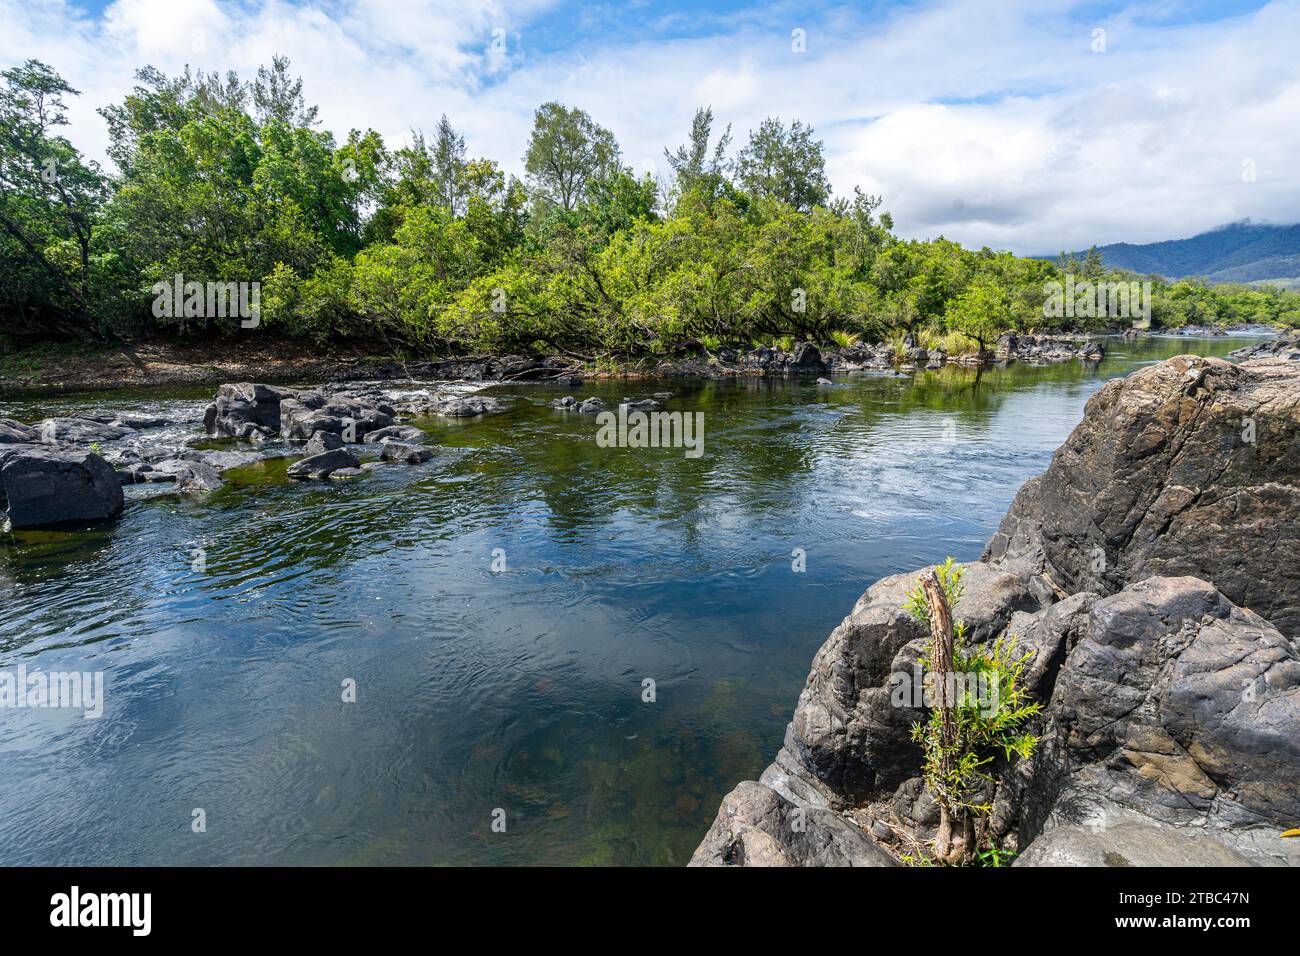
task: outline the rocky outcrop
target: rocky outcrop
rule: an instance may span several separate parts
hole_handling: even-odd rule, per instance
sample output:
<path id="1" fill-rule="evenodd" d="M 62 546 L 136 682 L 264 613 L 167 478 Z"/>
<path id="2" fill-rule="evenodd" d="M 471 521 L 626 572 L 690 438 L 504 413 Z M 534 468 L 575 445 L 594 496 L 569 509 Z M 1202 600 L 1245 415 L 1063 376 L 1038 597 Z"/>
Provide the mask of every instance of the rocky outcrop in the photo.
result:
<path id="1" fill-rule="evenodd" d="M 982 797 L 994 807 L 987 826 L 1004 848 L 1021 851 L 1018 865 L 1300 864 L 1300 841 L 1278 839 L 1279 832 L 1300 823 L 1300 653 L 1295 642 L 1297 583 L 1296 439 L 1300 437 L 1300 368 L 1277 359 L 1243 365 L 1183 356 L 1103 386 L 1046 473 L 1024 485 L 980 562 L 967 565 L 955 617 L 966 621 L 973 644 L 1011 637 L 1029 655 L 1025 683 L 1045 708 L 1031 728 L 1041 739 L 1031 759 L 991 765 L 995 779 Z M 921 756 L 909 728 L 927 713 L 914 693 L 926 636 L 902 606 L 920 571 L 884 578 L 870 588 L 818 652 L 778 755 L 757 782 L 746 782 L 727 796 L 692 865 L 847 865 L 888 845 L 915 849 L 933 836 L 939 814 L 920 777 Z M 785 824 L 791 818 L 819 821 L 799 832 Z"/>
<path id="2" fill-rule="evenodd" d="M 801 768 L 831 806 L 851 806 L 894 788 L 916 773 L 921 754 L 910 738 L 910 727 L 925 714 L 917 707 L 897 705 L 897 683 L 911 680 L 926 634 L 904 607 L 907 591 L 915 586 L 917 573 L 889 576 L 872 586 L 817 653 L 787 734 L 785 747 L 793 758 L 792 765 Z M 1036 579 L 1003 571 L 984 564 L 968 565 L 965 592 L 955 611 L 966 622 L 973 641 L 1000 635 L 1017 611 L 1038 611 L 1051 596 Z"/>
<path id="3" fill-rule="evenodd" d="M 1175 832 L 1203 834 L 1255 862 L 1300 862 L 1300 849 L 1276 837 L 1300 817 L 1300 657 L 1295 644 L 1254 613 L 1237 607 L 1209 583 L 1195 578 L 1152 577 L 1110 596 L 1078 595 L 1034 620 L 1015 622 L 1033 642 L 1063 635 L 1068 649 L 1060 665 L 1040 733 L 1044 742 L 1036 754 L 1004 775 L 994 811 L 994 828 L 1025 847 L 1045 830 L 1080 825 L 1103 830 L 1117 820 L 1134 820 Z"/>
<path id="4" fill-rule="evenodd" d="M 309 440 L 316 432 L 330 432 L 341 436 L 345 442 L 358 442 L 367 434 L 392 425 L 395 412 L 390 406 L 371 404 L 363 400 L 340 397 L 331 398 L 319 393 L 303 393 L 295 397 L 281 402 L 281 431 L 287 439 Z"/>
<path id="5" fill-rule="evenodd" d="M 178 461 L 175 468 L 171 469 L 177 490 L 184 492 L 207 493 L 220 489 L 224 484 L 220 471 L 214 466 L 202 461 L 184 461 Z"/>
<path id="6" fill-rule="evenodd" d="M 64 451 L 40 449 L 26 449 L 7 456 L 0 468 L 0 488 L 7 505 L 7 521 L 14 530 L 106 520 L 120 514 L 125 504 L 120 482 L 112 468 L 99 455 L 86 451 Z"/>
<path id="7" fill-rule="evenodd" d="M 1242 348 L 1229 353 L 1229 357 L 1241 361 L 1264 358 L 1276 358 L 1292 361 L 1300 361 L 1300 330 L 1293 330 L 1260 343 Z"/>
<path id="8" fill-rule="evenodd" d="M 1108 383 L 1090 400 L 1083 420 L 1055 455 L 1046 473 L 1023 487 L 983 557 L 1006 567 L 1044 572 L 1064 594 L 1087 590 L 1108 594 L 1149 575 L 1194 575 L 1213 582 L 1231 601 L 1256 611 L 1291 637 L 1300 635 L 1300 379 L 1295 364 L 1275 359 L 1236 365 L 1210 357 L 1180 356 Z"/>

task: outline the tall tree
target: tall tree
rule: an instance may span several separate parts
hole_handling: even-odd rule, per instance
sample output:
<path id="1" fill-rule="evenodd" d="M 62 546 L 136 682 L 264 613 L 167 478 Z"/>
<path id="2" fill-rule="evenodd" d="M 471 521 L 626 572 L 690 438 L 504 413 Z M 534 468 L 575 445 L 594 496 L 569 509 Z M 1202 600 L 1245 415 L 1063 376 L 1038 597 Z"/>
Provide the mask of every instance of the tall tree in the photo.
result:
<path id="1" fill-rule="evenodd" d="M 547 102 L 537 109 L 524 161 L 536 199 L 569 212 L 578 206 L 590 180 L 608 175 L 618 167 L 621 152 L 612 133 L 594 122 L 586 112 L 577 108 L 570 109 L 557 102 Z"/>
<path id="2" fill-rule="evenodd" d="M 762 122 L 757 131 L 751 131 L 749 142 L 738 157 L 737 170 L 739 180 L 744 189 L 756 195 L 780 200 L 801 211 L 810 211 L 814 206 L 827 204 L 830 194 L 830 184 L 826 175 L 822 141 L 813 139 L 813 130 L 796 119 L 787 130 L 779 119 L 770 117 Z"/>
<path id="3" fill-rule="evenodd" d="M 289 72 L 290 61 L 287 56 L 275 54 L 270 67 L 260 66 L 252 86 L 252 99 L 259 124 L 264 124 L 271 119 L 277 119 L 289 126 L 309 127 L 317 124 L 318 107 L 307 105 L 302 92 L 303 84 L 301 77 L 292 78 Z"/>
<path id="4" fill-rule="evenodd" d="M 725 156 L 731 142 L 731 128 L 729 124 L 714 146 L 711 155 L 708 147 L 714 118 L 710 107 L 697 108 L 694 115 L 688 142 L 672 152 L 665 148 L 664 155 L 674 175 L 673 190 L 680 196 L 697 187 L 702 188 L 710 199 L 716 196 L 720 185 L 729 173 L 732 164 Z"/>
<path id="5" fill-rule="evenodd" d="M 52 68 L 33 58 L 20 66 L 0 72 L 4 87 L 0 87 L 0 263 L 6 276 L 5 308 L 24 325 L 64 333 L 90 331 L 82 325 L 94 312 L 91 284 L 92 243 L 97 213 L 107 194 L 107 181 L 96 163 L 86 161 L 57 129 L 67 125 L 64 95 L 79 95 Z"/>
<path id="6" fill-rule="evenodd" d="M 440 119 L 431 155 L 432 173 L 440 204 L 451 210 L 454 214 L 461 215 L 465 213 L 465 175 L 466 159 L 465 140 L 451 125 L 444 113 Z"/>

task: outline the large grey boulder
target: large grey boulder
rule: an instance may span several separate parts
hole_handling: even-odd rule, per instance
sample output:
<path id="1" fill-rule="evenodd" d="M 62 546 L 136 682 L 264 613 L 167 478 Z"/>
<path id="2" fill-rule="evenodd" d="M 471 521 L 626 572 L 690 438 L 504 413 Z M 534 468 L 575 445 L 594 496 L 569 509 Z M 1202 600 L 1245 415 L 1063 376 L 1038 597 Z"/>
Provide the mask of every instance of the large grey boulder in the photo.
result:
<path id="1" fill-rule="evenodd" d="M 1208 834 L 1171 827 L 1147 820 L 1127 820 L 1107 826 L 1064 825 L 1045 833 L 1014 861 L 1013 865 L 1025 867 L 1063 866 L 1110 867 L 1165 867 L 1248 866 L 1252 861 Z"/>
<path id="2" fill-rule="evenodd" d="M 304 455 L 309 457 L 343 447 L 344 442 L 341 436 L 334 432 L 322 431 L 316 431 L 303 449 Z"/>
<path id="3" fill-rule="evenodd" d="M 1214 358 L 1180 356 L 1106 384 L 1089 402 L 1083 420 L 1055 455 L 1046 473 L 1024 486 L 985 552 L 984 559 L 1019 572 L 1042 570 L 1063 593 L 1114 593 L 1129 583 L 1153 575 L 1193 575 L 1213 582 L 1231 601 L 1260 613 L 1287 635 L 1300 635 L 1300 434 L 1300 366 L 1275 358 L 1236 365 Z"/>
<path id="4" fill-rule="evenodd" d="M 87 451 L 63 451 L 31 449 L 8 455 L 0 468 L 0 485 L 7 503 L 9 524 L 15 530 L 110 519 L 120 514 L 125 504 L 120 482 L 112 467 L 99 456 Z"/>

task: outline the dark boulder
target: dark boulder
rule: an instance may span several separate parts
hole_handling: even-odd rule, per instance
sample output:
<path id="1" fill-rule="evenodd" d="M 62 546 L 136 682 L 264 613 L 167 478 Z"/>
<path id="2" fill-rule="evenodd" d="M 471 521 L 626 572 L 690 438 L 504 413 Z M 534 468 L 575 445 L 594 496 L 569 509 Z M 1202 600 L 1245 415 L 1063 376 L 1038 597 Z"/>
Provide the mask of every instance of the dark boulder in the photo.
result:
<path id="1" fill-rule="evenodd" d="M 98 455 L 85 451 L 63 451 L 32 449 L 9 455 L 0 469 L 0 481 L 8 508 L 8 520 L 13 529 L 35 528 L 60 524 L 105 520 L 119 515 L 125 506 L 121 484 L 113 469 Z"/>
<path id="2" fill-rule="evenodd" d="M 337 433 L 326 431 L 316 431 L 304 447 L 304 455 L 310 457 L 343 447 L 344 443 L 342 437 Z"/>
<path id="3" fill-rule="evenodd" d="M 89 418 L 73 416 L 52 418 L 44 420 L 33 427 L 39 436 L 39 440 L 45 444 L 76 445 L 86 446 L 97 443 L 105 443 L 119 440 L 135 433 L 134 429 L 102 422 Z"/>
<path id="4" fill-rule="evenodd" d="M 806 342 L 795 343 L 795 345 L 787 363 L 787 369 L 794 372 L 817 372 L 824 371 L 825 367 L 819 350 L 812 343 Z"/>
<path id="5" fill-rule="evenodd" d="M 434 456 L 432 450 L 426 447 L 406 444 L 397 442 L 383 443 L 381 458 L 385 461 L 403 462 L 409 464 L 414 464 L 426 462 Z"/>
<path id="6" fill-rule="evenodd" d="M 209 435 L 222 435 L 248 440 L 263 440 L 278 433 L 281 428 L 281 402 L 296 395 L 292 390 L 257 383 L 233 383 L 220 386 L 212 404 L 208 406 L 204 416 L 204 426 Z"/>
<path id="7" fill-rule="evenodd" d="M 288 477 L 299 479 L 321 479 L 328 478 L 332 472 L 342 469 L 355 469 L 360 467 L 360 462 L 352 453 L 342 447 L 304 458 L 290 466 L 287 470 Z"/>

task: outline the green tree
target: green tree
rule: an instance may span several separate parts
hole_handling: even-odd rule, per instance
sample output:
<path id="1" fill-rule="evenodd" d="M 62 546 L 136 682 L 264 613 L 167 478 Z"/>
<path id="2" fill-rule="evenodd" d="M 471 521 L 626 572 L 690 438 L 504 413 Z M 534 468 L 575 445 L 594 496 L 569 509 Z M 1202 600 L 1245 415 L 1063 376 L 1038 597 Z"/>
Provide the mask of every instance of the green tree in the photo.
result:
<path id="1" fill-rule="evenodd" d="M 575 210 L 591 180 L 608 175 L 619 167 L 620 150 L 612 133 L 594 122 L 586 112 L 576 108 L 568 108 L 557 102 L 547 102 L 537 109 L 524 160 L 536 200 L 568 212 Z"/>
<path id="2" fill-rule="evenodd" d="M 718 196 L 730 172 L 732 164 L 726 154 L 731 142 L 731 125 L 727 127 L 710 151 L 709 145 L 713 121 L 712 108 L 704 107 L 695 110 L 688 141 L 672 153 L 665 147 L 664 154 L 673 175 L 672 191 L 678 196 L 698 189 L 710 201 Z"/>
<path id="3" fill-rule="evenodd" d="M 432 174 L 438 202 L 459 215 L 465 212 L 465 177 L 466 155 L 464 138 L 453 128 L 445 114 L 440 119 L 431 156 L 432 164 Z"/>
<path id="4" fill-rule="evenodd" d="M 817 205 L 824 205 L 830 198 L 830 184 L 826 176 L 822 142 L 813 138 L 813 130 L 796 119 L 787 130 L 779 119 L 769 117 L 762 122 L 757 131 L 751 131 L 749 142 L 739 154 L 736 168 L 738 180 L 744 189 L 756 195 L 772 198 L 805 212 Z"/>
<path id="5" fill-rule="evenodd" d="M 94 281 L 95 230 L 100 208 L 107 194 L 108 182 L 95 162 L 87 162 L 58 130 L 67 125 L 65 97 L 79 95 L 52 68 L 37 60 L 28 60 L 24 65 L 0 72 L 4 87 L 0 87 L 0 260 L 6 277 L 3 305 L 11 320 L 10 327 L 18 331 L 95 335 L 105 330 L 98 325 L 102 315 Z"/>
<path id="6" fill-rule="evenodd" d="M 318 106 L 307 106 L 303 93 L 303 83 L 301 77 L 291 78 L 289 72 L 290 58 L 280 55 L 273 55 L 271 67 L 260 66 L 251 87 L 251 95 L 258 122 L 263 125 L 274 119 L 288 126 L 301 127 L 311 127 L 317 124 Z"/>

